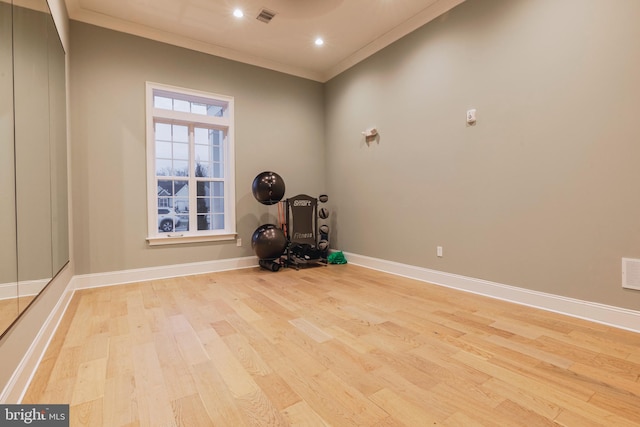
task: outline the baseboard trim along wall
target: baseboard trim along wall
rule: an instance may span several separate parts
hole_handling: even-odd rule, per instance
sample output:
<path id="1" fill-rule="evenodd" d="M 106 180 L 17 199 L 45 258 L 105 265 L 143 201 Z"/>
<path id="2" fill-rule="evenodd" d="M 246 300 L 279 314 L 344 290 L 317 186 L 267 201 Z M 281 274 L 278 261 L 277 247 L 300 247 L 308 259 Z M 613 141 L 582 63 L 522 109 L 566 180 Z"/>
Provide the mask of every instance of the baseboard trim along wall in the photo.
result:
<path id="1" fill-rule="evenodd" d="M 4 283 L 0 284 L 0 300 L 9 299 L 14 299 L 18 297 L 18 291 L 17 287 L 18 283 L 16 282 L 10 282 L 8 283 Z"/>
<path id="2" fill-rule="evenodd" d="M 20 297 L 29 296 L 34 296 L 44 289 L 45 286 L 50 282 L 51 278 L 44 279 L 24 281 L 0 284 L 0 300 L 18 298 L 18 284 L 20 287 Z"/>
<path id="3" fill-rule="evenodd" d="M 570 316 L 611 326 L 635 332 L 640 332 L 640 311 L 632 310 L 530 290 L 488 281 L 390 261 L 344 252 L 349 263 L 384 272 L 468 292 Z"/>
<path id="4" fill-rule="evenodd" d="M 72 289 L 76 290 L 131 283 L 152 280 L 166 279 L 168 278 L 201 274 L 254 267 L 258 265 L 258 259 L 255 256 L 217 260 L 202 262 L 145 268 L 74 276 L 71 285 Z"/>

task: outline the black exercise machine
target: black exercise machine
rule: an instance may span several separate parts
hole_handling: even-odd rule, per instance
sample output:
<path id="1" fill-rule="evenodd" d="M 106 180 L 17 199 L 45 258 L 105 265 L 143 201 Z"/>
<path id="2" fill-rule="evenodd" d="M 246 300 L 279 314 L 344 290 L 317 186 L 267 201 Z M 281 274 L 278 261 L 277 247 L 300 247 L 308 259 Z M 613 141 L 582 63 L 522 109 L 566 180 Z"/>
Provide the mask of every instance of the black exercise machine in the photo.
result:
<path id="1" fill-rule="evenodd" d="M 320 238 L 318 220 L 318 199 L 304 194 L 301 194 L 285 200 L 284 204 L 285 206 L 286 217 L 284 229 L 288 242 L 284 257 L 285 266 L 293 266 L 299 269 L 300 265 L 312 263 L 319 263 L 327 266 L 328 245 L 327 241 Z"/>

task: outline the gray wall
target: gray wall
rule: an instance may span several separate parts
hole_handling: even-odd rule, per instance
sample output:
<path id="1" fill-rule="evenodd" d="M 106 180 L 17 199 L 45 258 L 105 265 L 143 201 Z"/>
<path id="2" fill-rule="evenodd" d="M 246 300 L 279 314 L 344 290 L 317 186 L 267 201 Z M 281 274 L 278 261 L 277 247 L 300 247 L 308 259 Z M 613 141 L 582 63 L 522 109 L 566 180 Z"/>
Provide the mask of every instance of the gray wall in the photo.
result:
<path id="1" fill-rule="evenodd" d="M 274 170 L 284 178 L 288 197 L 304 192 L 316 195 L 325 189 L 323 90 L 319 83 L 76 22 L 71 20 L 71 118 L 74 260 L 77 275 L 204 261 L 253 255 L 250 245 L 251 234 L 259 224 L 276 219 L 277 207 L 261 205 L 252 197 L 251 184 L 255 176 L 263 170 Z M 243 241 L 243 247 L 237 247 L 235 242 L 149 247 L 145 240 L 147 231 L 145 128 L 145 80 L 211 92 L 235 97 L 236 197 L 237 230 Z"/>
<path id="2" fill-rule="evenodd" d="M 639 310 L 640 292 L 621 289 L 621 257 L 640 258 L 640 166 L 640 130 L 637 111 L 640 97 L 639 1 L 633 0 L 470 0 L 330 81 L 325 88 L 327 183 L 334 211 L 333 247 L 360 254 L 574 298 Z M 360 132 L 374 125 L 380 130 L 381 139 L 367 147 Z M 477 107 L 477 126 L 466 126 L 465 111 Z M 436 258 L 436 245 L 444 246 L 444 257 Z"/>

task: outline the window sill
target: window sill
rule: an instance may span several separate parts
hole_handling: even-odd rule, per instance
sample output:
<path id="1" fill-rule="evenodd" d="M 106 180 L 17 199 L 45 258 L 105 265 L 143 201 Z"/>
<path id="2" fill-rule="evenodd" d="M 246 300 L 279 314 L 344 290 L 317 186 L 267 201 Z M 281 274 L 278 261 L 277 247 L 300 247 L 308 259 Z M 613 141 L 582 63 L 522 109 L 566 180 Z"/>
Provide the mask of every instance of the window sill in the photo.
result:
<path id="1" fill-rule="evenodd" d="M 237 237 L 237 233 L 208 235 L 186 235 L 178 233 L 171 233 L 161 236 L 147 237 L 147 241 L 150 246 L 170 245 L 177 244 L 196 243 L 205 242 L 226 241 L 235 240 Z"/>

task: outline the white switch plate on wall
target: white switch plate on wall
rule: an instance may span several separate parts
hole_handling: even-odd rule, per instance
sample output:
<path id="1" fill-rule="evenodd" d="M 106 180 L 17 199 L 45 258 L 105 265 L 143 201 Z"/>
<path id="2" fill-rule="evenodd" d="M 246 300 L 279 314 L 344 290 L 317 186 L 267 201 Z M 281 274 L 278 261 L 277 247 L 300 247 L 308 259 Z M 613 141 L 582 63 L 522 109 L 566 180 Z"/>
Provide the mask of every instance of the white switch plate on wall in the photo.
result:
<path id="1" fill-rule="evenodd" d="M 475 124 L 476 122 L 476 109 L 470 109 L 468 110 L 467 111 L 467 116 L 466 114 L 467 120 L 467 124 Z"/>

